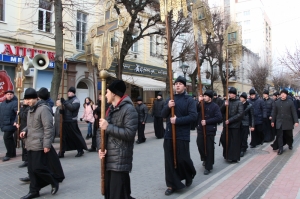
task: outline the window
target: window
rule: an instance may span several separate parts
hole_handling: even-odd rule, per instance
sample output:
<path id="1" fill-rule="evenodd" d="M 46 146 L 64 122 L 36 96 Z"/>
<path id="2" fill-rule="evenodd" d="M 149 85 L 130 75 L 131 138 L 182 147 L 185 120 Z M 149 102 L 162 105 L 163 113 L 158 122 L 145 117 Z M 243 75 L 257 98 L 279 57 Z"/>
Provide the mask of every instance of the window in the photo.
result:
<path id="1" fill-rule="evenodd" d="M 160 41 L 159 38 L 160 40 L 159 36 L 156 36 L 156 43 L 155 41 L 156 49 L 156 53 L 158 56 L 161 55 L 161 48 L 159 44 L 160 44 Z"/>
<path id="2" fill-rule="evenodd" d="M 155 52 L 154 51 L 155 41 L 154 40 L 154 36 L 150 36 L 150 56 L 154 56 Z"/>
<path id="3" fill-rule="evenodd" d="M 131 51 L 134 52 L 138 52 L 138 41 L 134 43 L 131 47 Z M 132 37 L 135 38 L 135 36 Z"/>
<path id="4" fill-rule="evenodd" d="M 248 11 L 244 11 L 244 16 L 249 16 L 250 14 L 250 10 L 246 10 Z"/>
<path id="5" fill-rule="evenodd" d="M 84 44 L 86 39 L 87 19 L 87 14 L 85 14 L 81 12 L 77 12 L 77 17 L 76 34 L 76 49 L 79 50 L 84 50 Z"/>
<path id="6" fill-rule="evenodd" d="M 237 38 L 237 33 L 235 32 L 231 32 L 233 33 L 228 33 L 228 44 L 234 44 L 232 43 L 236 42 Z"/>
<path id="7" fill-rule="evenodd" d="M 52 3 L 45 0 L 39 0 L 38 20 L 38 29 L 42 31 L 49 32 L 51 32 L 51 25 L 52 7 Z"/>
<path id="8" fill-rule="evenodd" d="M 5 0 L 0 0 L 0 21 L 4 21 L 5 20 L 5 16 L 4 18 L 5 14 Z"/>

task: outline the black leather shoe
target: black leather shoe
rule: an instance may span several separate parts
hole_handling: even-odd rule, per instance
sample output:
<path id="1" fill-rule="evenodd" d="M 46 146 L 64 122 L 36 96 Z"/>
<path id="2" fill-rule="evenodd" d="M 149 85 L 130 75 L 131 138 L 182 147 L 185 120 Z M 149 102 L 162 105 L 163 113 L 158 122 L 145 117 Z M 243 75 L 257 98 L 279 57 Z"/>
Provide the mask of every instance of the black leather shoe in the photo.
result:
<path id="1" fill-rule="evenodd" d="M 138 144 L 142 143 L 138 140 L 135 142 Z"/>
<path id="2" fill-rule="evenodd" d="M 167 196 L 172 194 L 173 192 L 174 194 L 174 190 L 172 188 L 168 188 L 165 192 L 165 196 L 166 194 Z"/>
<path id="3" fill-rule="evenodd" d="M 281 155 L 283 152 L 283 150 L 281 149 L 278 150 L 278 155 Z"/>
<path id="4" fill-rule="evenodd" d="M 75 157 L 81 157 L 84 153 L 84 151 L 81 151 L 80 153 L 79 151 Z"/>
<path id="5" fill-rule="evenodd" d="M 193 181 L 193 180 L 189 181 L 186 181 L 186 185 L 187 187 L 191 186 L 191 185 Z"/>
<path id="6" fill-rule="evenodd" d="M 59 184 L 58 181 L 55 185 L 51 185 L 52 189 L 51 187 L 51 193 L 52 195 L 56 194 L 59 188 Z"/>
<path id="7" fill-rule="evenodd" d="M 292 150 L 293 148 L 293 146 L 289 146 L 289 149 Z"/>
<path id="8" fill-rule="evenodd" d="M 211 172 L 209 170 L 205 170 L 204 173 L 204 175 L 207 175 Z"/>
<path id="9" fill-rule="evenodd" d="M 87 141 L 90 137 L 88 134 L 86 137 L 86 139 Z"/>
<path id="10" fill-rule="evenodd" d="M 205 166 L 205 163 L 207 162 L 203 161 L 202 166 Z"/>
<path id="11" fill-rule="evenodd" d="M 10 160 L 10 157 L 5 156 L 2 160 L 3 162 L 6 161 Z"/>
<path id="12" fill-rule="evenodd" d="M 21 199 L 29 199 L 36 198 L 40 196 L 39 193 L 40 192 L 31 192 L 33 193 L 29 193 L 25 196 L 21 197 Z"/>
<path id="13" fill-rule="evenodd" d="M 87 150 L 90 152 L 96 152 L 96 149 L 95 148 L 91 148 Z"/>
<path id="14" fill-rule="evenodd" d="M 240 157 L 243 157 L 244 156 L 244 152 L 242 151 L 241 150 Z"/>
<path id="15" fill-rule="evenodd" d="M 20 168 L 27 167 L 28 163 L 29 162 L 25 161 L 20 165 L 18 167 Z"/>
<path id="16" fill-rule="evenodd" d="M 256 146 L 250 146 L 250 148 L 256 148 Z"/>
<path id="17" fill-rule="evenodd" d="M 64 158 L 64 153 L 59 152 L 58 155 L 59 158 Z"/>
<path id="18" fill-rule="evenodd" d="M 25 177 L 23 178 L 19 178 L 19 180 L 23 182 L 28 183 L 30 182 L 30 178 L 29 177 Z"/>

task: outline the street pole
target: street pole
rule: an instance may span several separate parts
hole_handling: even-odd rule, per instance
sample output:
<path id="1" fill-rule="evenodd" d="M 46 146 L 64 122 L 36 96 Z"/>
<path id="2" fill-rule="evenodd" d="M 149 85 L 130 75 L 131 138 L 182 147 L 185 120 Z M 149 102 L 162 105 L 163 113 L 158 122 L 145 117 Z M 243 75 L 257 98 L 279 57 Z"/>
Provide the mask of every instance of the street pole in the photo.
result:
<path id="1" fill-rule="evenodd" d="M 226 122 L 229 118 L 229 98 L 228 91 L 229 75 L 229 71 L 228 54 L 228 49 L 226 45 L 227 50 L 226 48 L 226 99 L 228 103 L 226 107 L 226 120 L 225 120 Z M 228 159 L 228 133 L 229 135 L 228 129 L 229 131 L 228 126 L 228 124 L 226 124 L 226 159 Z"/>

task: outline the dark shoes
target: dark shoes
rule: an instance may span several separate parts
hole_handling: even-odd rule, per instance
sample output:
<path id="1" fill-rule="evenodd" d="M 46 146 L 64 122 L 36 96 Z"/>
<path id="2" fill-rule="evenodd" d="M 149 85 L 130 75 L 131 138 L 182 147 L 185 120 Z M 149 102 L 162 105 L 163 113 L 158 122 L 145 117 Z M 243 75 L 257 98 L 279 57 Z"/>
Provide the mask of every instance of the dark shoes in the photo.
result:
<path id="1" fill-rule="evenodd" d="M 252 146 L 251 144 L 250 148 L 256 148 L 256 146 Z"/>
<path id="2" fill-rule="evenodd" d="M 244 151 L 241 151 L 240 156 L 241 157 L 245 156 L 244 155 Z"/>
<path id="3" fill-rule="evenodd" d="M 90 152 L 96 152 L 96 148 L 91 148 L 87 150 Z"/>
<path id="4" fill-rule="evenodd" d="M 202 166 L 205 166 L 205 163 L 207 162 L 203 161 Z"/>
<path id="5" fill-rule="evenodd" d="M 59 158 L 64 158 L 64 153 L 62 152 L 63 153 L 59 152 L 58 155 Z"/>
<path id="6" fill-rule="evenodd" d="M 169 196 L 170 195 L 175 192 L 174 191 L 172 188 L 168 188 L 165 192 L 165 195 Z"/>
<path id="7" fill-rule="evenodd" d="M 192 186 L 191 185 L 193 181 L 193 180 L 189 181 L 186 181 L 186 185 L 185 183 L 186 187 Z"/>
<path id="8" fill-rule="evenodd" d="M 283 153 L 283 149 L 279 149 L 278 151 L 278 155 L 281 155 Z"/>
<path id="9" fill-rule="evenodd" d="M 52 189 L 51 187 L 51 193 L 52 195 L 56 194 L 59 188 L 59 184 L 58 181 L 55 185 L 51 185 Z"/>
<path id="10" fill-rule="evenodd" d="M 18 179 L 22 182 L 29 183 L 30 182 L 30 178 L 28 177 L 23 177 L 25 178 L 20 178 Z"/>
<path id="11" fill-rule="evenodd" d="M 79 151 L 75 157 L 81 157 L 84 153 L 84 151 L 80 151 L 80 153 Z"/>
<path id="12" fill-rule="evenodd" d="M 289 149 L 292 150 L 293 148 L 293 146 L 289 146 Z"/>
<path id="13" fill-rule="evenodd" d="M 28 163 L 29 162 L 25 161 L 20 165 L 18 167 L 20 168 L 27 167 Z"/>
<path id="14" fill-rule="evenodd" d="M 207 175 L 211 172 L 209 170 L 205 170 L 204 173 L 204 175 Z"/>
<path id="15" fill-rule="evenodd" d="M 141 141 L 137 140 L 136 143 L 139 144 L 144 143 L 146 141 Z"/>
<path id="16" fill-rule="evenodd" d="M 10 157 L 5 156 L 2 160 L 4 162 L 10 160 Z"/>
<path id="17" fill-rule="evenodd" d="M 29 199 L 36 198 L 40 196 L 39 193 L 40 192 L 31 192 L 33 193 L 29 193 L 25 196 L 21 197 L 21 199 Z"/>

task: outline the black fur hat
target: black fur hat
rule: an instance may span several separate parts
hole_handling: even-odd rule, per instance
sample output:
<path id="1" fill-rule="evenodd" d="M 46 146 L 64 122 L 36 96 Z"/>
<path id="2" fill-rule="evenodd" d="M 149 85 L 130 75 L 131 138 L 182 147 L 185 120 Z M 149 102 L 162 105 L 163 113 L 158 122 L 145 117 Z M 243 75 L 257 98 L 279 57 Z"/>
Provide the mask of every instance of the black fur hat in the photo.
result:
<path id="1" fill-rule="evenodd" d="M 114 81 L 109 85 L 108 89 L 113 93 L 121 97 L 123 97 L 126 91 L 126 86 L 124 82 L 125 81 L 120 80 L 116 80 Z"/>

